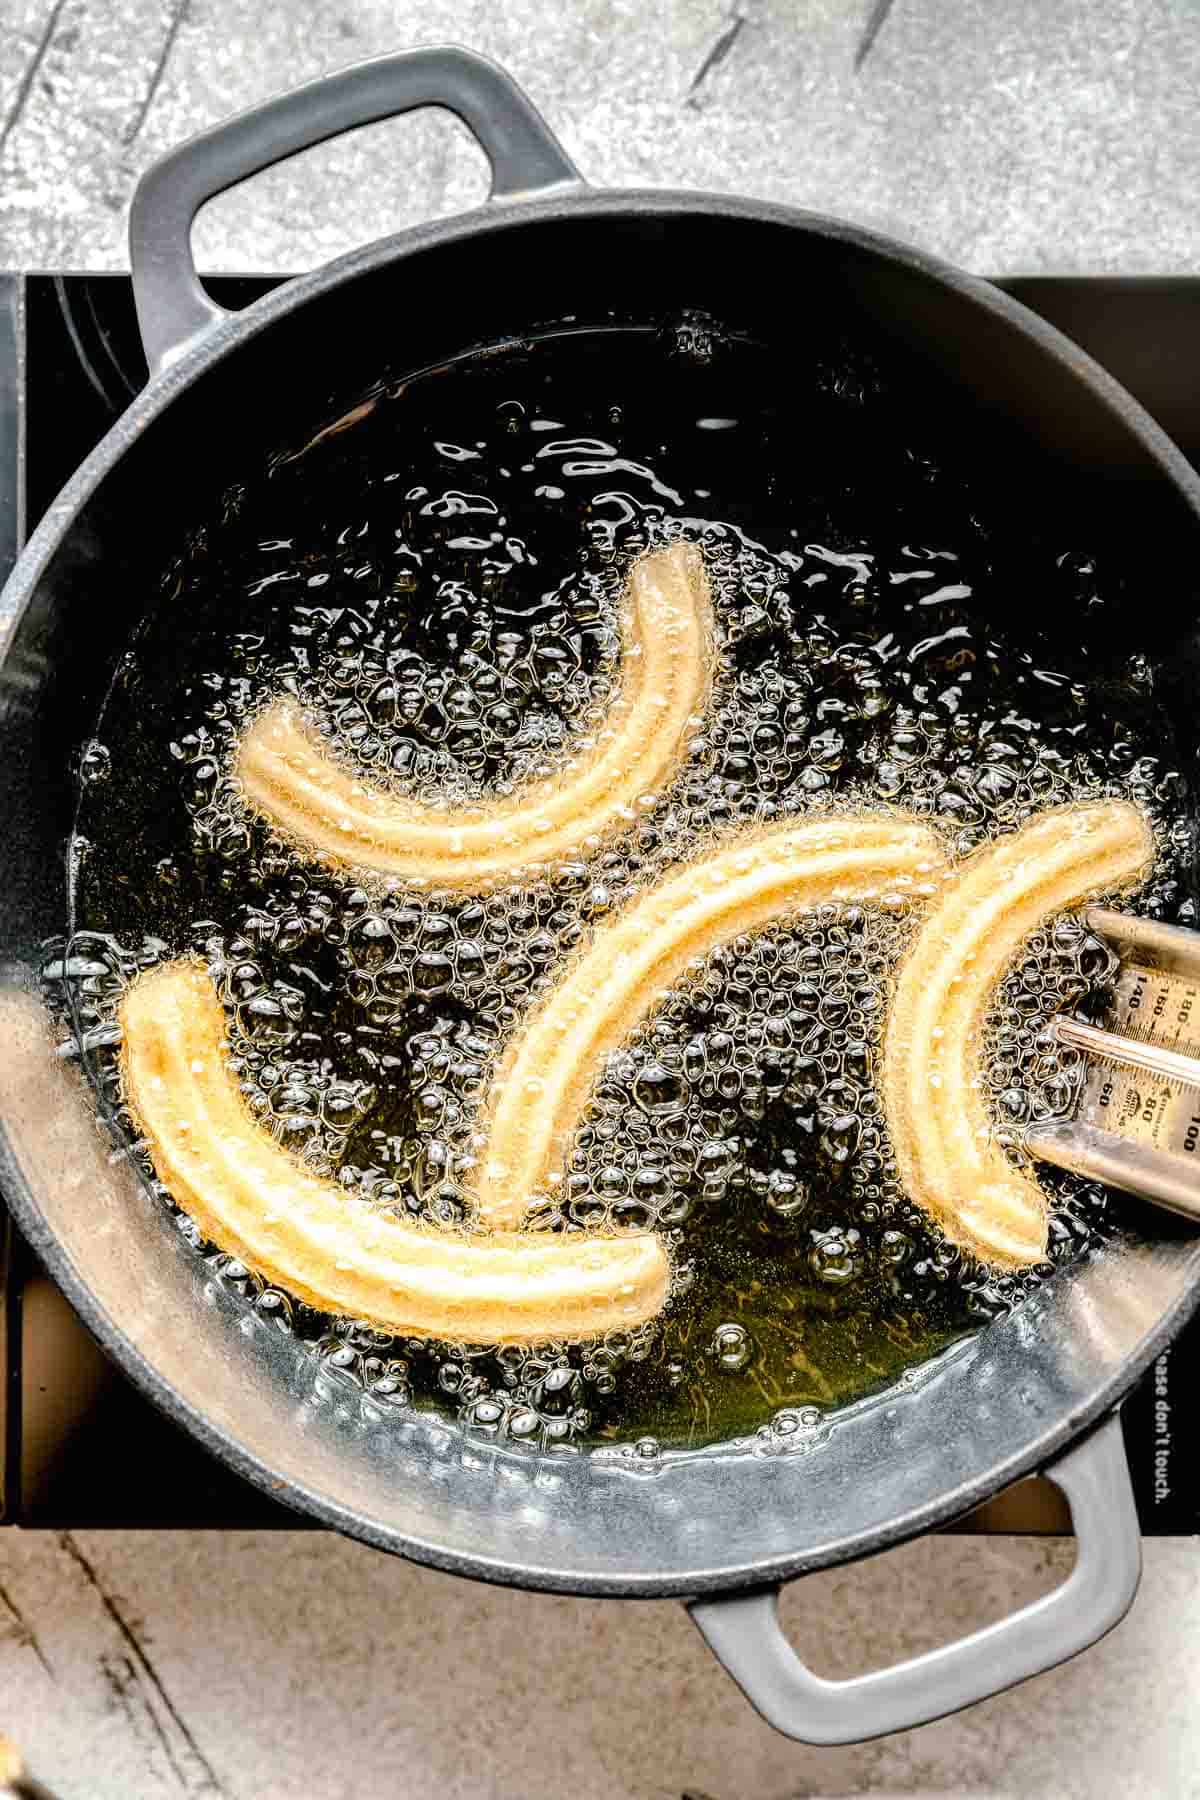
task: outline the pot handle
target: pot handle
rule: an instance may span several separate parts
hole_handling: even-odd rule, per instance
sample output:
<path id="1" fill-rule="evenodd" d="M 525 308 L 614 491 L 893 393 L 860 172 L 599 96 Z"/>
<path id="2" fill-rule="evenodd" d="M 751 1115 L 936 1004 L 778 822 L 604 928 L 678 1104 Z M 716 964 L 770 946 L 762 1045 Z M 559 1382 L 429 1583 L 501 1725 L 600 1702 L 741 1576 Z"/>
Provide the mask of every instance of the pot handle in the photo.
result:
<path id="1" fill-rule="evenodd" d="M 346 131 L 429 105 L 453 111 L 473 134 L 491 164 L 491 197 L 512 196 L 582 180 L 562 146 L 516 82 L 491 60 L 459 47 L 436 47 L 385 55 L 336 71 L 228 119 L 173 150 L 147 170 L 134 193 L 130 218 L 130 258 L 140 331 L 152 375 L 158 374 L 229 314 L 200 285 L 189 241 L 196 213 L 206 201 L 277 162 Z"/>
<path id="2" fill-rule="evenodd" d="M 1044 1472 L 1068 1497 L 1078 1543 L 1076 1564 L 1065 1584 L 1011 1616 L 962 1639 L 883 1670 L 847 1680 L 825 1680 L 805 1667 L 782 1632 L 777 1615 L 779 1588 L 689 1603 L 690 1614 L 712 1650 L 761 1715 L 780 1732 L 811 1745 L 849 1744 L 908 1729 L 964 1708 L 1056 1665 L 1096 1642 L 1122 1619 L 1135 1597 L 1141 1570 L 1141 1537 L 1119 1418 L 1115 1416 Z"/>

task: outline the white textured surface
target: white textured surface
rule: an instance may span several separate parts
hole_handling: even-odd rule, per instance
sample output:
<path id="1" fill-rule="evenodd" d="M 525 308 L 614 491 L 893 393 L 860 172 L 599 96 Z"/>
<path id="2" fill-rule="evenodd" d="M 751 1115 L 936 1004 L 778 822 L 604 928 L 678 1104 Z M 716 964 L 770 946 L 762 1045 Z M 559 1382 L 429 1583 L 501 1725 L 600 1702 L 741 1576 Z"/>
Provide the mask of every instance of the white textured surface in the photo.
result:
<path id="1" fill-rule="evenodd" d="M 65 1800 L 127 1800 L 202 1793 L 252 1800 L 319 1794 L 323 1800 L 623 1800 L 770 1800 L 837 1793 L 1180 1798 L 1200 1794 L 1200 1559 L 1191 1543 L 1150 1543 L 1144 1590 L 1129 1621 L 1089 1657 L 957 1719 L 857 1750 L 815 1753 L 787 1743 L 755 1719 L 676 1606 L 556 1601 L 467 1586 L 319 1535 L 81 1534 L 77 1540 L 0 1533 L 0 1721 Z M 861 72 L 853 60 L 871 0 L 766 0 L 729 9 L 711 0 L 347 0 L 322 6 L 288 0 L 0 0 L 0 266 L 121 267 L 124 209 L 136 176 L 157 153 L 213 119 L 336 63 L 410 43 L 457 39 L 496 55 L 521 79 L 592 181 L 732 188 L 852 215 L 984 270 L 1200 270 L 1200 16 L 1193 0 L 898 0 Z M 317 261 L 385 229 L 466 205 L 483 192 L 483 163 L 459 128 L 426 117 L 376 129 L 290 165 L 211 208 L 196 235 L 205 266 L 282 269 Z M 915 1544 L 876 1565 L 817 1578 L 792 1592 L 787 1617 L 818 1668 L 844 1673 L 911 1652 L 1029 1598 L 1068 1566 L 1066 1546 L 978 1538 Z M 693 77 L 738 12 L 746 17 L 731 49 L 688 102 Z"/>
<path id="2" fill-rule="evenodd" d="M 120 267 L 124 257 L 122 212 L 137 175 L 156 154 L 216 118 L 344 61 L 414 43 L 458 40 L 495 55 L 524 83 L 593 182 L 676 184 L 747 192 L 853 215 L 987 271 L 1071 268 L 1182 271 L 1200 267 L 1200 139 L 1194 116 L 1200 84 L 1200 21 L 1194 0 L 897 0 L 861 70 L 854 57 L 873 0 L 420 0 L 341 0 L 322 6 L 291 0 L 0 0 L 0 265 Z M 460 208 L 483 190 L 482 163 L 459 128 L 429 117 L 383 126 L 290 165 L 213 208 L 198 236 L 207 265 L 272 269 L 316 260 L 401 223 Z M 731 49 L 688 100 L 695 74 L 736 15 L 745 19 Z"/>
<path id="3" fill-rule="evenodd" d="M 1199 1671 L 1195 1553 L 1190 1545 L 1167 1540 L 1151 1545 L 1144 1591 L 1128 1621 L 1087 1657 L 957 1718 L 857 1749 L 816 1751 L 784 1741 L 753 1715 L 676 1604 L 579 1601 L 506 1593 L 404 1565 L 349 1543 L 312 1534 L 115 1533 L 0 1535 L 0 1721 L 61 1800 L 155 1800 L 188 1793 L 247 1800 L 665 1800 L 796 1800 L 803 1795 L 995 1796 L 1007 1800 L 1168 1800 L 1200 1794 L 1195 1701 Z M 785 1613 L 792 1635 L 821 1672 L 846 1675 L 980 1624 L 1064 1575 L 1071 1553 L 1064 1543 L 937 1539 L 906 1547 L 873 1564 L 812 1578 L 791 1591 Z"/>

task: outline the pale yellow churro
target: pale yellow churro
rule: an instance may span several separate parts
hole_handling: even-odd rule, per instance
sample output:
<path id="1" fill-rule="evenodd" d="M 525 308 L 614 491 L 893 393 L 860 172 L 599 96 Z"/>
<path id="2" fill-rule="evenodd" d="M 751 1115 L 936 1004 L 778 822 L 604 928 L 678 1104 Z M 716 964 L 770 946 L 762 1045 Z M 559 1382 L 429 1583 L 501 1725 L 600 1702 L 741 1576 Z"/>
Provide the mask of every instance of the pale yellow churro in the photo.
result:
<path id="1" fill-rule="evenodd" d="M 672 984 L 722 942 L 821 904 L 918 897 L 929 892 L 944 866 L 940 839 L 926 824 L 897 814 L 822 817 L 739 834 L 666 878 L 597 931 L 590 943 L 515 1035 L 493 1083 L 483 1125 L 488 1134 L 474 1193 L 481 1222 L 495 1228 L 519 1224 L 531 1202 L 560 1179 L 563 1158 L 604 1059 L 645 1019 Z"/>
<path id="2" fill-rule="evenodd" d="M 949 1239 L 986 1262 L 1012 1268 L 1044 1261 L 1047 1244 L 1047 1200 L 1035 1179 L 1012 1163 L 993 1137 L 984 1078 L 984 1023 L 998 985 L 1024 940 L 1056 912 L 1132 884 L 1147 870 L 1154 853 L 1153 835 L 1143 814 L 1127 802 L 1109 801 L 1055 809 L 975 853 L 955 875 L 923 923 L 899 972 L 885 1036 L 881 1093 L 903 1183 L 912 1200 L 936 1220 Z"/>
<path id="3" fill-rule="evenodd" d="M 0 1786 L 15 1788 L 16 1784 L 23 1779 L 25 1771 L 23 1759 L 17 1747 L 8 1736 L 0 1733 Z"/>
<path id="4" fill-rule="evenodd" d="M 329 1180 L 310 1172 L 254 1122 L 227 1063 L 224 1014 L 211 982 L 199 963 L 184 961 L 159 966 L 136 978 L 121 1001 L 123 1091 L 150 1148 L 159 1178 L 212 1242 L 288 1292 L 326 1312 L 368 1320 L 392 1332 L 487 1344 L 586 1338 L 638 1324 L 660 1312 L 668 1292 L 668 1259 L 660 1240 L 650 1235 L 464 1234 L 395 1219 L 374 1210 Z"/>
<path id="5" fill-rule="evenodd" d="M 277 700 L 253 722 L 240 743 L 234 767 L 248 801 L 271 825 L 304 850 L 344 864 L 439 887 L 474 889 L 533 865 L 589 851 L 637 816 L 637 809 L 673 776 L 708 699 L 712 678 L 712 609 L 703 559 L 695 545 L 679 543 L 640 557 L 631 570 L 622 618 L 622 658 L 618 690 L 599 730 L 557 774 L 477 807 L 439 808 L 406 799 L 355 775 L 335 758 L 292 701 Z"/>

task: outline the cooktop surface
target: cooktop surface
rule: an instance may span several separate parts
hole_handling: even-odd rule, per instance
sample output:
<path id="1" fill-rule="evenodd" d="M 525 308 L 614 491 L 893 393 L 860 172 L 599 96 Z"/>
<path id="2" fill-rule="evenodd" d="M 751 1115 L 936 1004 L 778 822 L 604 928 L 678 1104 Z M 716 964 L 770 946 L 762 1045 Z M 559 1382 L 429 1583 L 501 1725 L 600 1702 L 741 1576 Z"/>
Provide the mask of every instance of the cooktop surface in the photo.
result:
<path id="1" fill-rule="evenodd" d="M 294 1527 L 302 1521 L 230 1473 L 139 1394 L 106 1359 L 37 1264 L 8 1220 L 0 1203 L 0 1522 L 37 1526 Z M 146 380 L 129 281 L 124 275 L 0 274 L 0 584 L 29 532 L 64 483 Z M 1029 277 L 1002 284 L 1081 343 L 1138 396 L 1200 467 L 1200 279 Z M 1144 1533 L 1163 1535 L 1200 1532 L 1200 1452 L 1191 1409 L 1200 1410 L 1200 1327 L 1198 1321 L 1159 1359 L 1124 1407 L 1123 1422 Z M 1048 1483 L 1028 1480 L 972 1516 L 959 1529 L 1039 1532 L 1067 1529 L 1065 1506 Z M 213 279 L 214 296 L 232 307 L 246 303 L 275 283 L 262 276 Z"/>

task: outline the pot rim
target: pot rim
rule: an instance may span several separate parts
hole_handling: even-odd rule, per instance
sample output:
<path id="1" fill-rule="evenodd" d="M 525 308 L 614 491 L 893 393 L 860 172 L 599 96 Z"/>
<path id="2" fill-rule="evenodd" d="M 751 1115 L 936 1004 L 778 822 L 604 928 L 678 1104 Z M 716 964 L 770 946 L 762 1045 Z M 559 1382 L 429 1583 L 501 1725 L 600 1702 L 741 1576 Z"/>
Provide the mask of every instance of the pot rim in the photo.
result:
<path id="1" fill-rule="evenodd" d="M 1200 476 L 1146 410 L 1098 363 L 1039 315 L 988 281 L 909 245 L 829 215 L 732 195 L 668 189 L 591 190 L 581 184 L 532 198 L 513 198 L 384 237 L 287 281 L 214 327 L 142 390 L 63 488 L 31 535 L 0 596 L 4 661 L 25 608 L 80 511 L 124 453 L 173 402 L 231 353 L 314 299 L 417 252 L 534 223 L 554 224 L 569 218 L 700 216 L 781 225 L 897 263 L 980 306 L 1079 378 L 1136 438 L 1200 523 Z M 687 1575 L 622 1575 L 558 1570 L 447 1550 L 438 1543 L 405 1535 L 278 1472 L 210 1418 L 157 1370 L 99 1299 L 34 1199 L 0 1118 L 0 1187 L 18 1226 L 88 1329 L 134 1385 L 210 1451 L 272 1499 L 370 1545 L 446 1571 L 502 1585 L 597 1597 L 685 1598 L 769 1585 L 881 1551 L 946 1524 L 1047 1463 L 1114 1408 L 1200 1305 L 1200 1280 L 1180 1293 L 1114 1374 L 1069 1415 L 1032 1434 L 1020 1452 L 889 1520 L 887 1525 L 791 1555 L 768 1557 L 736 1569 L 699 1570 Z M 1200 1245 L 1191 1259 L 1200 1272 Z"/>

